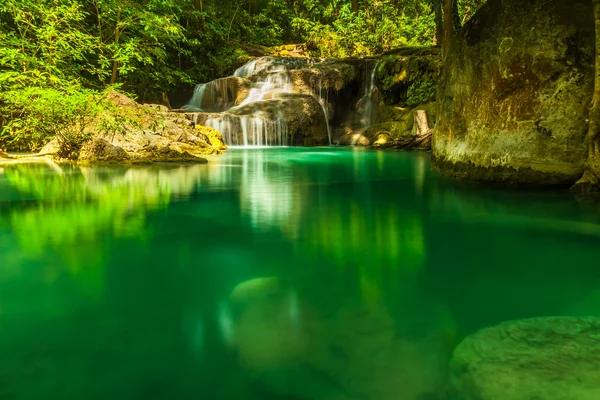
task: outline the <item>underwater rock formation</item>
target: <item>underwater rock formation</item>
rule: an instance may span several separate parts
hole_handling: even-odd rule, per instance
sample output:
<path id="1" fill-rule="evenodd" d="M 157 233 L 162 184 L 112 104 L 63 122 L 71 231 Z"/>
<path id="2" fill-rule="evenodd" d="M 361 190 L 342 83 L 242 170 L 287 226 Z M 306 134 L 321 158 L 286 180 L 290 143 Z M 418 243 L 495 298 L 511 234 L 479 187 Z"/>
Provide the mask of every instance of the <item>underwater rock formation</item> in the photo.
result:
<path id="1" fill-rule="evenodd" d="M 297 399 L 366 400 L 411 400 L 434 399 L 443 392 L 447 358 L 449 354 L 445 329 L 437 322 L 423 321 L 408 314 L 400 321 L 394 320 L 383 305 L 355 306 L 340 303 L 326 315 L 310 301 L 302 290 L 288 286 L 275 277 L 253 279 L 239 284 L 230 295 L 234 316 L 232 343 L 240 363 L 249 376 L 266 387 L 272 393 Z"/>
<path id="2" fill-rule="evenodd" d="M 433 167 L 447 175 L 466 179 L 544 184 L 572 184 L 582 175 L 585 158 L 588 109 L 592 95 L 594 76 L 594 22 L 591 2 L 584 0 L 534 0 L 530 1 L 510 0 L 489 0 L 466 24 L 459 35 L 451 42 L 439 85 L 437 123 L 433 144 Z"/>
<path id="3" fill-rule="evenodd" d="M 600 358 L 600 318 L 548 317 L 507 322 L 494 327 L 484 329 L 468 337 L 455 349 L 451 363 L 452 386 L 461 400 L 529 400 L 533 399 L 554 400 L 572 399 L 583 400 L 595 400 L 600 398 L 600 371 L 598 367 Z"/>

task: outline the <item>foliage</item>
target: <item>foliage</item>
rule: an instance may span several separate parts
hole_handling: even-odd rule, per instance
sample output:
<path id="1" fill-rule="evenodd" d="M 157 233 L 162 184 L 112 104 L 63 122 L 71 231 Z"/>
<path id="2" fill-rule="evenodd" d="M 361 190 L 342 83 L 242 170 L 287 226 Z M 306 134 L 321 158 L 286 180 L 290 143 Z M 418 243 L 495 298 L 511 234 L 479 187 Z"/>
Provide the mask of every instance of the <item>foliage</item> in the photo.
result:
<path id="1" fill-rule="evenodd" d="M 78 87 L 54 88 L 45 88 L 33 86 L 17 90 L 3 92 L 0 96 L 4 101 L 2 111 L 10 117 L 0 133 L 0 140 L 4 139 L 5 143 L 12 148 L 27 151 L 37 151 L 52 138 L 57 136 L 60 146 L 60 156 L 64 158 L 72 158 L 78 151 L 82 144 L 88 137 L 84 130 L 102 108 L 101 95 L 87 89 L 82 89 Z"/>
<path id="2" fill-rule="evenodd" d="M 229 74 L 248 57 L 242 49 L 247 44 L 268 46 L 305 42 L 312 54 L 321 57 L 337 57 L 374 55 L 402 45 L 427 45 L 432 43 L 435 30 L 432 0 L 366 0 L 355 10 L 350 0 L 3 0 L 0 5 L 0 147 L 34 151 L 56 135 L 65 145 L 65 154 L 75 152 L 85 138 L 83 126 L 106 106 L 101 100 L 108 89 L 116 87 L 137 95 L 141 101 L 168 103 L 168 93 Z M 458 0 L 463 19 L 469 18 L 484 0 Z"/>
<path id="3" fill-rule="evenodd" d="M 425 5 L 422 9 L 426 12 L 420 16 L 399 7 L 391 0 L 378 1 L 371 7 L 362 9 L 357 12 L 352 12 L 349 4 L 345 4 L 339 8 L 336 19 L 332 23 L 328 24 L 297 18 L 293 20 L 296 35 L 305 40 L 313 56 L 324 57 L 339 57 L 375 55 L 403 45 L 413 45 L 417 44 L 428 45 L 432 43 L 435 26 L 433 16 L 429 6 Z"/>
<path id="4" fill-rule="evenodd" d="M 412 107 L 432 101 L 435 99 L 437 87 L 435 81 L 430 79 L 426 79 L 420 71 L 415 76 L 414 80 L 410 84 L 407 90 L 407 97 L 406 104 L 408 107 Z"/>

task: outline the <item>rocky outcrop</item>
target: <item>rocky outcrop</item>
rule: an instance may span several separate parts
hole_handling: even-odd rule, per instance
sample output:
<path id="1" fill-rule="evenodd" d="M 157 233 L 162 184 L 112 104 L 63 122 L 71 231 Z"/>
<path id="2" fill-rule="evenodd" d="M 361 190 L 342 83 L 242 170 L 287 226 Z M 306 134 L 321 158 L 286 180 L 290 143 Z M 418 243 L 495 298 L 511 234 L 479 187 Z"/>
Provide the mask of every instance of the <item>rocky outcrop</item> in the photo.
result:
<path id="1" fill-rule="evenodd" d="M 226 149 L 221 135 L 217 130 L 207 127 L 196 126 L 181 114 L 171 112 L 164 106 L 141 105 L 124 95 L 116 92 L 110 92 L 107 97 L 110 107 L 87 125 L 84 132 L 89 138 L 81 147 L 75 161 L 88 162 L 207 162 L 201 155 L 220 154 Z M 59 141 L 55 139 L 45 146 L 40 153 L 54 153 L 61 154 Z"/>
<path id="2" fill-rule="evenodd" d="M 451 373 L 452 383 L 458 397 L 463 400 L 529 400 L 533 399 L 554 400 L 574 399 L 581 400 L 595 400 L 600 398 L 600 318 L 548 317 L 509 322 L 493 327 L 484 329 L 465 339 L 454 352 L 451 364 Z"/>
<path id="3" fill-rule="evenodd" d="M 439 88 L 437 122 L 433 143 L 433 166 L 442 173 L 455 177 L 479 180 L 544 184 L 572 184 L 582 175 L 586 151 L 585 138 L 587 128 L 588 109 L 592 95 L 594 71 L 594 23 L 591 2 L 584 0 L 534 0 L 530 1 L 510 0 L 490 0 L 476 13 L 450 45 Z"/>
<path id="4" fill-rule="evenodd" d="M 360 125 L 347 129 L 341 141 L 359 145 L 370 145 L 374 147 L 416 148 L 430 149 L 430 141 L 424 141 L 414 145 L 417 138 L 414 129 L 414 113 L 418 110 L 426 111 L 431 128 L 435 125 L 435 109 L 434 104 L 436 93 L 436 87 L 440 66 L 439 48 L 431 47 L 406 47 L 374 59 L 366 69 L 371 71 L 370 87 L 367 91 L 373 104 L 373 111 L 368 119 L 363 117 L 362 130 Z M 368 120 L 368 124 L 364 124 L 364 120 Z"/>
<path id="5" fill-rule="evenodd" d="M 233 76 L 198 85 L 192 98 L 184 110 L 190 120 L 216 128 L 223 133 L 226 143 L 233 145 L 313 145 L 342 144 L 368 146 L 376 142 L 383 146 L 380 136 L 390 135 L 392 146 L 401 146 L 415 139 L 412 115 L 417 110 L 427 110 L 431 127 L 435 122 L 435 110 L 432 106 L 439 69 L 439 49 L 431 47 L 406 47 L 378 58 L 317 59 L 313 58 L 264 56 L 251 60 L 236 70 Z M 422 142 L 424 148 L 428 148 L 427 142 Z"/>

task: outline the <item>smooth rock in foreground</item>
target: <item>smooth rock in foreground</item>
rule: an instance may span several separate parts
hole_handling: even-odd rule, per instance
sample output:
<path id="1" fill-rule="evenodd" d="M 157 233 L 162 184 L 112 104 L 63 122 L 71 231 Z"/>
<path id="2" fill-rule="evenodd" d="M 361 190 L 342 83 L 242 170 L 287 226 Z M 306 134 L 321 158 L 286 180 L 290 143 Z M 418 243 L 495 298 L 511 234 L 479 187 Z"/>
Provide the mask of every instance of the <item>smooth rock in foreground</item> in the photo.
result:
<path id="1" fill-rule="evenodd" d="M 546 317 L 507 322 L 494 327 L 486 328 L 468 337 L 458 346 L 454 352 L 450 367 L 452 384 L 459 398 L 464 400 L 600 400 L 600 318 Z"/>

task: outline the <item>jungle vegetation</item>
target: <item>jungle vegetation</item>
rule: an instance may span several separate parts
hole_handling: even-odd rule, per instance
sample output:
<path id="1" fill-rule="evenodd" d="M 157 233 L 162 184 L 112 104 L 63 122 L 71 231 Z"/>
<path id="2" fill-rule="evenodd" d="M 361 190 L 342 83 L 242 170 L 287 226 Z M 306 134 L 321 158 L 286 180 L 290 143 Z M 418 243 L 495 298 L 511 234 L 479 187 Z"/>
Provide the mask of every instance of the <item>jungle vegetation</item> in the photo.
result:
<path id="1" fill-rule="evenodd" d="M 454 22 L 454 27 L 467 20 L 485 0 L 315 0 L 3 0 L 0 4 L 0 148 L 24 151 L 37 151 L 50 139 L 56 136 L 75 146 L 86 138 L 82 134 L 85 124 L 110 106 L 103 101 L 105 91 L 116 89 L 133 95 L 140 101 L 166 103 L 168 93 L 228 74 L 249 59 L 246 50 L 252 46 L 273 46 L 292 43 L 303 43 L 310 54 L 317 57 L 337 57 L 374 55 L 405 45 L 440 45 L 444 38 L 442 30 L 445 9 Z"/>

